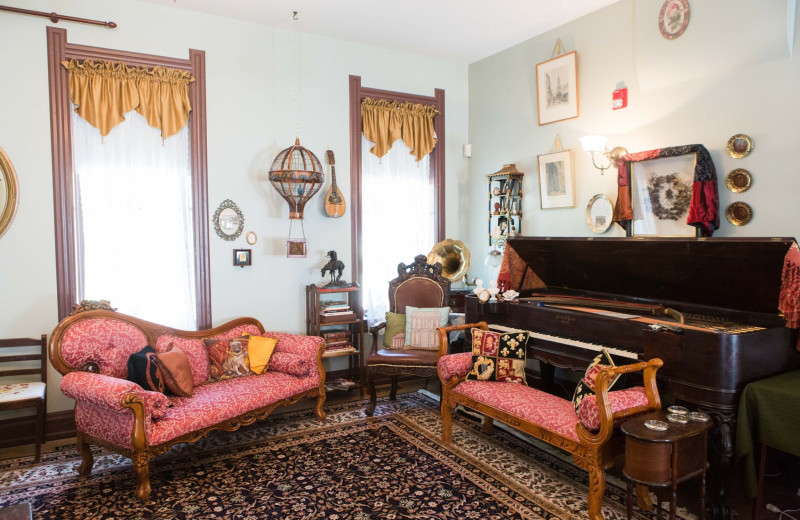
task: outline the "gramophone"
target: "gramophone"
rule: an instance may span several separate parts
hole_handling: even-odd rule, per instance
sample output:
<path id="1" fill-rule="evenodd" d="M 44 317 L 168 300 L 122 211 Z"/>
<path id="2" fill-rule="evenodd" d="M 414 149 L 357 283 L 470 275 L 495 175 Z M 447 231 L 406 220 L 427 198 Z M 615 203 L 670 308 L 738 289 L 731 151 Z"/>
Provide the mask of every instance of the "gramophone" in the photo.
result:
<path id="1" fill-rule="evenodd" d="M 460 240 L 446 239 L 434 245 L 427 257 L 428 264 L 441 263 L 442 267 L 442 275 L 453 283 L 464 279 L 465 283 L 469 284 L 465 276 L 470 264 L 470 251 Z"/>

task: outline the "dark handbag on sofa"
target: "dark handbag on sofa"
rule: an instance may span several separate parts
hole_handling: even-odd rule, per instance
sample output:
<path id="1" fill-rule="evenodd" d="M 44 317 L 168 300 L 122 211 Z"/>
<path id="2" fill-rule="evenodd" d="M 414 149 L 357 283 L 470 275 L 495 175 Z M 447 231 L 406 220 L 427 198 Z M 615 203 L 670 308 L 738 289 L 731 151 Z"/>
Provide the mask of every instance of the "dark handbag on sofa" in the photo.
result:
<path id="1" fill-rule="evenodd" d="M 164 393 L 165 385 L 156 362 L 156 353 L 152 347 L 148 345 L 138 352 L 131 354 L 128 360 L 128 375 L 127 379 L 139 385 L 146 390 Z"/>

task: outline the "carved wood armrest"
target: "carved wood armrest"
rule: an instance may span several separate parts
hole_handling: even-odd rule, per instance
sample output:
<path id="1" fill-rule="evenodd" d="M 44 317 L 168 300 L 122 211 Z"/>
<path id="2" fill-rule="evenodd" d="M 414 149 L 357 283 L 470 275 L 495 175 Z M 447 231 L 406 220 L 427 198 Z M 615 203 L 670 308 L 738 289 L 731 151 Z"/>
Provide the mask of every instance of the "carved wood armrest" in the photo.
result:
<path id="1" fill-rule="evenodd" d="M 479 328 L 483 330 L 488 330 L 488 326 L 486 322 L 480 322 L 474 323 L 436 328 L 439 339 L 439 348 L 438 357 L 441 357 L 447 354 L 449 346 L 449 333 L 454 331 L 469 330 L 473 328 Z"/>
<path id="2" fill-rule="evenodd" d="M 370 354 L 376 353 L 378 349 L 378 345 L 383 344 L 380 342 L 379 335 L 380 330 L 385 329 L 386 325 L 386 322 L 380 322 L 370 328 L 370 332 L 373 338 L 371 347 Z"/>
<path id="3" fill-rule="evenodd" d="M 636 363 L 617 367 L 606 367 L 601 370 L 596 379 L 595 390 L 600 421 L 600 429 L 596 432 L 592 432 L 585 428 L 582 424 L 578 424 L 578 435 L 582 442 L 595 445 L 603 444 L 609 440 L 613 432 L 614 420 L 636 415 L 644 412 L 657 410 L 661 408 L 660 396 L 657 388 L 655 376 L 656 372 L 663 364 L 662 360 L 655 358 L 649 361 Z M 648 405 L 629 408 L 612 414 L 611 405 L 608 395 L 609 391 L 608 384 L 615 376 L 643 370 L 644 387 L 648 400 Z"/>

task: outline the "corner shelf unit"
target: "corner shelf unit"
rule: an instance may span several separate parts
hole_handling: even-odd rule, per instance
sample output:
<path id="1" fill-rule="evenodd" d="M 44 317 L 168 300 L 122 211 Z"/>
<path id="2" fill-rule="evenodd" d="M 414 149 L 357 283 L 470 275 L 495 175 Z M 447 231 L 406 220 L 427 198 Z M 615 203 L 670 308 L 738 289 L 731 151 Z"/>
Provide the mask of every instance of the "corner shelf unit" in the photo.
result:
<path id="1" fill-rule="evenodd" d="M 326 339 L 326 350 L 323 354 L 323 359 L 328 359 L 342 357 L 348 357 L 348 375 L 356 385 L 352 387 L 358 387 L 363 390 L 363 378 L 364 352 L 363 345 L 364 323 L 360 297 L 360 287 L 356 285 L 345 287 L 319 287 L 310 283 L 306 288 L 306 334 L 313 336 L 320 336 Z M 353 316 L 344 314 L 339 317 L 333 316 L 326 316 L 324 312 L 326 306 L 336 303 L 341 307 L 346 305 Z M 328 347 L 341 346 L 342 342 L 350 343 L 352 348 L 341 348 L 328 350 Z M 341 338 L 326 338 L 326 334 L 342 334 Z M 333 387 L 327 391 L 343 389 Z M 329 378 L 326 382 L 326 388 L 331 382 Z"/>
<path id="2" fill-rule="evenodd" d="M 522 234 L 522 181 L 525 173 L 517 171 L 515 165 L 507 164 L 497 172 L 486 175 L 488 182 L 488 236 L 489 246 L 493 246 L 500 250 L 504 249 L 506 240 L 511 237 Z"/>

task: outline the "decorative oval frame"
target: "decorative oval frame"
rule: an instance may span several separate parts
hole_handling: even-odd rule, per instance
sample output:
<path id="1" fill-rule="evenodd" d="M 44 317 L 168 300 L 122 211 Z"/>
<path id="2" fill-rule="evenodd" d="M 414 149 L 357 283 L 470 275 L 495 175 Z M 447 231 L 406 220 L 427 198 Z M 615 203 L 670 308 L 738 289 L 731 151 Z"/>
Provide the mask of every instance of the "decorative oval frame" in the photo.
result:
<path id="1" fill-rule="evenodd" d="M 741 193 L 746 191 L 751 187 L 752 181 L 752 177 L 748 170 L 740 168 L 730 171 L 726 178 L 726 185 L 729 190 L 735 193 Z"/>
<path id="2" fill-rule="evenodd" d="M 665 39 L 672 40 L 681 36 L 685 31 L 688 25 L 690 18 L 690 8 L 688 0 L 666 0 L 663 4 L 660 11 L 658 20 L 660 33 Z M 673 6 L 679 9 L 682 15 L 682 19 L 679 25 L 675 28 L 668 27 L 668 23 L 669 13 L 667 11 Z"/>
<path id="3" fill-rule="evenodd" d="M 249 231 L 246 235 L 246 242 L 250 245 L 255 245 L 258 239 L 257 234 L 253 231 Z"/>
<path id="4" fill-rule="evenodd" d="M 736 134 L 729 139 L 726 146 L 728 154 L 733 158 L 738 159 L 745 158 L 752 152 L 753 146 L 753 142 L 751 138 L 745 134 Z M 744 142 L 745 148 L 741 148 L 742 142 Z"/>
<path id="5" fill-rule="evenodd" d="M 213 215 L 212 220 L 216 234 L 225 241 L 232 241 L 238 238 L 242 233 L 244 225 L 244 217 L 241 211 L 235 203 L 229 199 L 227 199 L 222 202 Z M 225 209 L 232 209 L 236 213 L 239 220 L 239 224 L 237 230 L 232 235 L 225 234 L 221 229 L 219 222 L 219 218 L 221 214 Z"/>
<path id="6" fill-rule="evenodd" d="M 19 195 L 19 185 L 15 170 L 10 160 L 1 147 L 0 149 L 0 182 L 6 182 L 6 191 L 4 203 L 0 212 L 0 238 L 5 233 L 10 226 L 15 216 L 17 210 Z"/>
<path id="7" fill-rule="evenodd" d="M 730 223 L 736 226 L 741 226 L 745 225 L 751 221 L 753 216 L 753 211 L 750 205 L 744 202 L 738 201 L 729 205 L 726 210 L 726 217 Z"/>
<path id="8" fill-rule="evenodd" d="M 605 233 L 611 225 L 613 221 L 613 205 L 607 195 L 603 193 L 600 193 L 593 196 L 587 205 L 586 212 L 586 219 L 589 227 L 592 232 L 600 234 Z M 609 212 L 608 217 L 603 225 L 598 225 L 592 221 L 592 208 L 600 200 L 606 201 L 609 207 Z"/>

